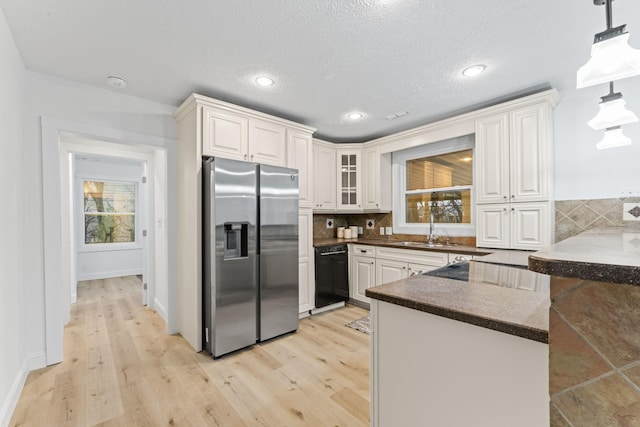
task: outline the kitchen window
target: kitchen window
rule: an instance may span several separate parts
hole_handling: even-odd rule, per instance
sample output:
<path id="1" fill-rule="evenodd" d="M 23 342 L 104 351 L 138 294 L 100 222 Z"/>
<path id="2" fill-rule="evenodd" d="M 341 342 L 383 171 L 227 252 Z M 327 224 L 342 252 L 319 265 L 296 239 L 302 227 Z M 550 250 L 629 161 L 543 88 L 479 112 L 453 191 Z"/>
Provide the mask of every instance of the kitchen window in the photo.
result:
<path id="1" fill-rule="evenodd" d="M 87 181 L 83 182 L 84 200 L 84 241 L 85 245 L 98 244 L 131 243 L 136 242 L 136 212 L 137 182 L 99 181 Z"/>
<path id="2" fill-rule="evenodd" d="M 474 135 L 470 135 L 429 144 L 393 153 L 394 199 L 394 233 L 429 235 L 429 225 L 432 218 L 435 224 L 435 234 L 443 238 L 450 236 L 474 235 L 473 214 L 473 157 Z"/>

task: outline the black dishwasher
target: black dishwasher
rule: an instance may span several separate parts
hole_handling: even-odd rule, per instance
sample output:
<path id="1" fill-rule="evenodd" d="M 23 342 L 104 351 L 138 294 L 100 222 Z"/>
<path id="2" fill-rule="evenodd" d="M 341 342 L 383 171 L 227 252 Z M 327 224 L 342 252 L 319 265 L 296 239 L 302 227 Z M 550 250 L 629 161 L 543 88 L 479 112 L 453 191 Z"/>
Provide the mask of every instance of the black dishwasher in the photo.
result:
<path id="1" fill-rule="evenodd" d="M 317 309 L 331 304 L 349 300 L 348 261 L 348 248 L 346 244 L 340 244 L 329 246 L 319 247 L 315 248 L 315 274 L 316 282 L 315 305 Z"/>

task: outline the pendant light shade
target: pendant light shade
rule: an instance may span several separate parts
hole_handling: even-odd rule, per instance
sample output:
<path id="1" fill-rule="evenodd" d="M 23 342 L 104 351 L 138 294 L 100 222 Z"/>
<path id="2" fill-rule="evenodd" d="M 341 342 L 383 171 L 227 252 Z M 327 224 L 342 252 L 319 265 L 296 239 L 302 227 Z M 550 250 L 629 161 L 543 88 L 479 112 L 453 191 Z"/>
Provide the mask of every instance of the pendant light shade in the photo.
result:
<path id="1" fill-rule="evenodd" d="M 614 128 L 606 129 L 604 133 L 604 138 L 595 146 L 599 149 L 605 149 L 625 146 L 631 144 L 631 140 L 622 133 L 622 128 L 618 126 Z"/>
<path id="2" fill-rule="evenodd" d="M 593 130 L 600 130 L 637 122 L 639 120 L 636 114 L 626 108 L 625 103 L 621 93 L 613 93 L 613 83 L 610 81 L 611 92 L 608 96 L 602 97 L 602 101 L 599 105 L 599 113 L 587 123 Z"/>
<path id="3" fill-rule="evenodd" d="M 640 75 L 640 51 L 629 46 L 628 42 L 629 34 L 625 32 L 610 38 L 607 38 L 601 41 L 596 41 L 592 46 L 590 60 L 577 71 L 577 88 L 582 88 L 598 84 L 630 77 Z M 623 26 L 612 30 L 619 30 Z"/>

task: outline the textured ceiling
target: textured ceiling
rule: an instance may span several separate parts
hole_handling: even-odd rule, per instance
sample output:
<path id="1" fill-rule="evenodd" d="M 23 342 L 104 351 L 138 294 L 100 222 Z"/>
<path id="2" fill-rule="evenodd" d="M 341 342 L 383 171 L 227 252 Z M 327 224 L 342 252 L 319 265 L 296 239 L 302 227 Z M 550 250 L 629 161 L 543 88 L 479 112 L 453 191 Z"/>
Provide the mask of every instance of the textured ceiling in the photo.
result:
<path id="1" fill-rule="evenodd" d="M 0 0 L 1 5 L 27 68 L 104 88 L 107 74 L 121 75 L 129 81 L 125 93 L 177 106 L 193 91 L 317 127 L 316 136 L 334 142 L 361 142 L 552 86 L 560 90 L 575 88 L 576 69 L 588 60 L 593 35 L 604 29 L 604 9 L 589 0 L 303 0 L 180 0 Z M 628 24 L 631 45 L 640 49 L 640 0 L 618 0 L 613 3 L 614 25 Z M 460 72 L 466 65 L 485 63 L 488 71 L 475 78 L 464 78 Z M 267 89 L 254 86 L 253 79 L 260 74 L 272 75 L 277 84 Z M 345 114 L 355 109 L 366 114 L 358 123 L 345 120 Z M 391 122 L 384 117 L 403 111 L 411 113 Z"/>

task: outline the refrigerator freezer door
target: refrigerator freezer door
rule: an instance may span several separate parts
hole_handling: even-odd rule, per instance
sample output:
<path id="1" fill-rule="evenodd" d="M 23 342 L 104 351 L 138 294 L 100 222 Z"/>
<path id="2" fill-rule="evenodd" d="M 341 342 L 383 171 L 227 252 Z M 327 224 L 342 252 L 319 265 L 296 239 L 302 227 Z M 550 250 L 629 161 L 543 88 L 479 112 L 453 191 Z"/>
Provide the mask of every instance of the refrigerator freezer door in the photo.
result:
<path id="1" fill-rule="evenodd" d="M 299 304 L 298 289 L 298 188 L 299 178 L 297 170 L 265 165 L 260 165 L 260 253 L 259 257 L 260 269 L 260 303 L 259 307 L 260 323 L 259 340 L 263 341 L 298 329 L 298 308 Z"/>
<path id="2" fill-rule="evenodd" d="M 216 158 L 207 160 L 203 163 L 204 185 L 203 198 L 204 210 L 204 234 L 203 238 L 204 252 L 204 276 L 205 348 L 215 357 L 255 344 L 257 337 L 257 194 L 257 173 L 256 164 Z"/>

